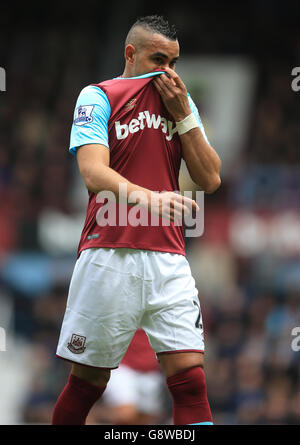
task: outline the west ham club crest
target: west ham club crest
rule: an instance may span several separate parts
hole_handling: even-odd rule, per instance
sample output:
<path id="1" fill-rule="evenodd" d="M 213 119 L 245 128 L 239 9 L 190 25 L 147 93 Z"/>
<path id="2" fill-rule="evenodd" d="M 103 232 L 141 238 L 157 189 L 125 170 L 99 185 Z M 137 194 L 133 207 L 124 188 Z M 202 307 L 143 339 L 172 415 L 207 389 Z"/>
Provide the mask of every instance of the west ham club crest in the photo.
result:
<path id="1" fill-rule="evenodd" d="M 68 344 L 67 346 L 70 351 L 76 354 L 79 354 L 84 352 L 86 348 L 85 344 L 86 342 L 86 337 L 75 334 L 72 334 L 71 340 Z"/>

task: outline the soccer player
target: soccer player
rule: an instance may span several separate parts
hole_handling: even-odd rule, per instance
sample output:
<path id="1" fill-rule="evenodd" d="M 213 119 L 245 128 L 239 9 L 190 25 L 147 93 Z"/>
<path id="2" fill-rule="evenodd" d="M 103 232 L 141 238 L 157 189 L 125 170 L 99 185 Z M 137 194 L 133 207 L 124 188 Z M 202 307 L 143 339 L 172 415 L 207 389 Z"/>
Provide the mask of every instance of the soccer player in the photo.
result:
<path id="1" fill-rule="evenodd" d="M 207 140 L 197 109 L 175 69 L 179 53 L 179 44 L 174 30 L 162 16 L 147 16 L 136 21 L 130 29 L 125 42 L 125 68 L 122 76 L 86 87 L 81 92 L 77 101 L 71 134 L 70 151 L 76 156 L 80 172 L 89 194 L 86 218 L 78 249 L 78 255 L 70 285 L 66 309 L 57 349 L 57 356 L 72 362 L 70 376 L 54 407 L 52 424 L 84 424 L 89 410 L 104 392 L 112 370 L 118 367 L 136 331 L 140 327 L 145 331 L 158 358 L 173 400 L 174 424 L 212 424 L 213 420 L 207 398 L 203 361 L 204 349 L 202 319 L 197 290 L 185 254 L 183 216 L 197 210 L 197 202 L 179 194 L 178 178 L 181 159 L 185 160 L 192 179 L 205 193 L 213 193 L 220 185 L 220 159 Z"/>

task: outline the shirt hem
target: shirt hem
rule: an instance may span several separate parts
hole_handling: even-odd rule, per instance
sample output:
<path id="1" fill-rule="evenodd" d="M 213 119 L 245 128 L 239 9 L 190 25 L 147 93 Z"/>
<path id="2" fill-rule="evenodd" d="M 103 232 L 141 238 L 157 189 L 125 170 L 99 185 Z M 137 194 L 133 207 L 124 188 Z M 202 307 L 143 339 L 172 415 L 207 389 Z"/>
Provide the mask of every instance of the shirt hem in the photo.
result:
<path id="1" fill-rule="evenodd" d="M 79 249 L 78 252 L 78 257 L 82 251 L 91 248 L 99 248 L 103 247 L 110 248 L 128 248 L 136 250 L 147 250 L 161 252 L 177 254 L 179 254 L 185 257 L 186 257 L 186 253 L 185 250 L 179 249 L 159 248 L 155 247 L 155 248 L 144 245 L 134 246 L 132 244 L 126 243 L 108 243 L 103 242 L 99 243 L 84 247 L 84 246 Z"/>

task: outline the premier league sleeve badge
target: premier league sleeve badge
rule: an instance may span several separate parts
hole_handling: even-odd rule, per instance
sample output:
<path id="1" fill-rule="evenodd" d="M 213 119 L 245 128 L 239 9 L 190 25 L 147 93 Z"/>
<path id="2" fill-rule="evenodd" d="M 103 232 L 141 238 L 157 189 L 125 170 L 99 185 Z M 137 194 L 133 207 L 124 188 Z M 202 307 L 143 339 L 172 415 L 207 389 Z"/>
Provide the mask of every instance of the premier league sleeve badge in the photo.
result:
<path id="1" fill-rule="evenodd" d="M 79 106 L 75 111 L 74 124 L 78 126 L 81 126 L 92 122 L 93 121 L 92 112 L 94 108 L 94 105 L 85 105 L 83 106 Z"/>

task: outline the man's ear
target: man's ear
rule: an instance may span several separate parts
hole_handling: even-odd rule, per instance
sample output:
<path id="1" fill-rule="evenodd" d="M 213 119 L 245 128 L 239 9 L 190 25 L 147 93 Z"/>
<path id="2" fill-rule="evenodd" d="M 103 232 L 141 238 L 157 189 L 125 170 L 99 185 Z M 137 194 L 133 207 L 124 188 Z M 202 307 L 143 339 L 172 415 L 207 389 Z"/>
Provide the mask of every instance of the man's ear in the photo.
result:
<path id="1" fill-rule="evenodd" d="M 136 54 L 136 49 L 134 45 L 130 44 L 128 44 L 125 48 L 125 54 L 124 52 L 126 62 L 130 63 L 130 64 L 134 63 Z"/>

